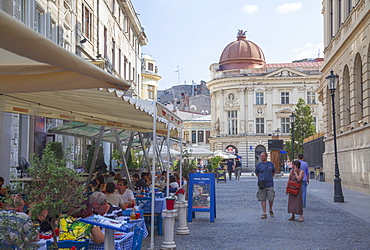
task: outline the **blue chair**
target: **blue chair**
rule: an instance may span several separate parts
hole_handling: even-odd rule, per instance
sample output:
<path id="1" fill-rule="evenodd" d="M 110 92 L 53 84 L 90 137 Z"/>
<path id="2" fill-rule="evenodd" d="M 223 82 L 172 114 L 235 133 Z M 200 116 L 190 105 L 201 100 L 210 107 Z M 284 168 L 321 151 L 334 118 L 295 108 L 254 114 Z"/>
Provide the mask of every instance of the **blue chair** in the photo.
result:
<path id="1" fill-rule="evenodd" d="M 69 248 L 69 249 L 73 247 L 73 246 L 76 247 L 77 250 L 88 250 L 89 248 L 89 239 L 84 240 L 86 241 L 76 241 L 70 240 L 58 241 L 58 247 L 61 248 Z M 46 240 L 47 249 L 49 249 L 50 245 L 54 243 L 53 242 L 49 240 L 47 242 Z"/>
<path id="2" fill-rule="evenodd" d="M 136 228 L 134 232 L 132 248 L 132 250 L 141 250 L 143 236 L 144 234 L 144 230 L 141 228 Z"/>
<path id="3" fill-rule="evenodd" d="M 152 229 L 151 224 L 151 197 L 137 197 L 136 199 L 136 203 L 139 207 L 140 206 L 144 213 L 144 219 L 146 226 L 150 226 Z M 154 229 L 157 229 L 158 234 L 160 235 L 164 234 L 162 232 L 162 217 L 160 213 L 155 213 L 154 216 Z"/>

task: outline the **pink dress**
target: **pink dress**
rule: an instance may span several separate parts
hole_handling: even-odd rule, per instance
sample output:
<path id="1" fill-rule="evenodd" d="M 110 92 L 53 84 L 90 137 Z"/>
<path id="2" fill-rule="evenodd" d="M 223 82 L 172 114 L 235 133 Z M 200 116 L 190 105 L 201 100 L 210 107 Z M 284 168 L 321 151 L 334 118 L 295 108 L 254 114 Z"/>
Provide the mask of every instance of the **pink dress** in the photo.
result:
<path id="1" fill-rule="evenodd" d="M 289 176 L 288 182 L 289 181 L 294 181 L 300 184 L 299 192 L 297 195 L 287 194 L 289 195 L 288 200 L 288 213 L 296 214 L 298 215 L 302 215 L 303 213 L 302 191 L 302 181 L 298 181 L 292 171 Z"/>

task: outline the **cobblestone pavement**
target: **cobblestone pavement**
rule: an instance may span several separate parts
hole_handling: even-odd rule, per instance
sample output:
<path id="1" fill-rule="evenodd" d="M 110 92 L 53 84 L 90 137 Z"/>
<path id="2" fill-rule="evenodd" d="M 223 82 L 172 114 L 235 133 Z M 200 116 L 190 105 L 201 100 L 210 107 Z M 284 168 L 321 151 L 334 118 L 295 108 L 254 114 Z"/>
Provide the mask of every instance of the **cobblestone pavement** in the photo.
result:
<path id="1" fill-rule="evenodd" d="M 216 195 L 217 217 L 214 222 L 209 222 L 209 213 L 196 212 L 196 218 L 188 224 L 190 235 L 175 235 L 174 239 L 178 249 L 288 249 L 370 249 L 370 222 L 365 220 L 334 205 L 320 197 L 316 196 L 314 192 L 307 192 L 307 206 L 304 210 L 305 221 L 301 223 L 297 221 L 287 221 L 290 216 L 287 212 L 287 197 L 285 190 L 287 176 L 274 178 L 276 195 L 273 209 L 275 214 L 275 218 L 260 219 L 262 212 L 261 206 L 256 197 L 257 185 L 257 178 L 244 172 L 239 182 L 234 179 L 225 183 L 216 183 Z M 164 238 L 155 234 L 155 249 L 159 249 Z M 147 249 L 150 245 L 150 234 L 143 242 L 143 249 Z M 179 223 L 175 222 L 175 232 Z M 363 212 L 368 214 L 369 210 Z"/>

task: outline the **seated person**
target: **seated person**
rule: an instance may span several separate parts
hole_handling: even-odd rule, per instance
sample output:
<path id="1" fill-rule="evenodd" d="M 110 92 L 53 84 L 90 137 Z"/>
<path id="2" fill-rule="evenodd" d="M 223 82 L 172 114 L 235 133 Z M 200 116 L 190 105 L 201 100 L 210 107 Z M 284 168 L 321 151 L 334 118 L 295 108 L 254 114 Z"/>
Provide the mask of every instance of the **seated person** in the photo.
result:
<path id="1" fill-rule="evenodd" d="M 94 190 L 92 191 L 97 192 L 95 191 L 100 192 L 106 192 L 106 186 L 103 175 L 101 175 L 96 178 L 97 182 L 97 185 L 96 185 Z"/>
<path id="2" fill-rule="evenodd" d="M 15 247 L 20 247 L 21 243 L 25 250 L 28 247 L 33 245 L 33 242 L 38 240 L 38 233 L 36 228 L 33 224 L 30 218 L 27 214 L 23 212 L 24 202 L 19 196 L 12 197 L 12 201 L 7 203 L 5 209 L 0 211 L 0 246 L 10 246 L 10 249 L 16 249 Z"/>
<path id="3" fill-rule="evenodd" d="M 109 172 L 108 178 L 106 180 L 106 184 L 111 183 L 115 182 L 114 181 L 115 174 L 112 170 L 111 172 Z"/>
<path id="4" fill-rule="evenodd" d="M 90 197 L 89 201 L 93 210 L 94 213 L 112 219 L 118 219 L 119 217 L 123 217 L 122 209 L 107 202 L 107 199 L 105 194 L 101 192 L 94 192 Z"/>
<path id="5" fill-rule="evenodd" d="M 107 202 L 111 204 L 119 207 L 123 210 L 127 209 L 126 208 L 126 206 L 123 201 L 120 195 L 115 193 L 115 184 L 112 182 L 106 184 L 106 192 Z"/>
<path id="6" fill-rule="evenodd" d="M 144 180 L 143 179 L 139 179 L 139 175 L 138 174 L 134 174 L 133 177 L 133 181 L 135 182 L 134 189 L 137 190 L 143 188 L 148 188 L 148 186 Z"/>
<path id="7" fill-rule="evenodd" d="M 151 184 L 151 178 L 150 174 L 146 172 L 142 172 L 141 175 L 141 179 L 145 181 L 145 182 L 149 187 Z"/>
<path id="8" fill-rule="evenodd" d="M 1 186 L 4 184 L 4 178 L 0 176 L 0 197 L 5 197 L 5 196 L 7 193 L 7 188 Z"/>
<path id="9" fill-rule="evenodd" d="M 173 175 L 170 176 L 169 192 L 171 193 L 175 193 L 177 189 L 178 187 L 179 189 L 179 183 L 178 185 L 177 180 L 175 176 Z"/>
<path id="10" fill-rule="evenodd" d="M 59 228 L 60 232 L 59 236 L 59 240 L 68 240 L 83 241 L 88 238 L 91 238 L 92 241 L 99 244 L 104 243 L 104 235 L 100 227 L 84 223 L 79 220 L 82 218 L 88 217 L 92 215 L 92 209 L 90 204 L 87 200 L 81 203 L 84 207 L 77 212 L 71 216 L 67 215 L 63 215 L 60 221 L 60 226 Z"/>
<path id="11" fill-rule="evenodd" d="M 132 190 L 128 189 L 128 185 L 127 180 L 123 179 L 119 180 L 118 179 L 117 186 L 116 194 L 120 195 L 124 203 L 127 207 L 133 207 L 135 204 L 135 198 L 133 193 Z"/>

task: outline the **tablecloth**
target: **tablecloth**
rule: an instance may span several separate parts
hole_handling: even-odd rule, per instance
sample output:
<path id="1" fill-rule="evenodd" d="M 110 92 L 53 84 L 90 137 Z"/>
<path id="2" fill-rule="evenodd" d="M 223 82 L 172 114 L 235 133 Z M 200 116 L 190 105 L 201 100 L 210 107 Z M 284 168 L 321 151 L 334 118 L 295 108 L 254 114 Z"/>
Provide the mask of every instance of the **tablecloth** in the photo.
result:
<path id="1" fill-rule="evenodd" d="M 134 233 L 132 232 L 128 232 L 130 233 L 126 233 L 123 238 L 119 239 L 117 239 L 113 242 L 115 243 L 114 250 L 128 250 L 132 249 L 133 239 Z M 89 246 L 89 250 L 104 250 L 104 244 L 98 244 L 91 242 L 90 242 Z"/>
<path id="2" fill-rule="evenodd" d="M 125 233 L 125 234 L 122 238 L 114 240 L 115 246 L 114 250 L 127 250 L 132 249 L 133 239 L 134 233 L 132 232 L 128 232 L 130 233 Z M 104 243 L 102 244 L 97 244 L 91 241 L 90 240 L 89 249 L 90 250 L 104 250 Z M 39 250 L 47 250 L 46 247 L 46 241 L 48 240 L 42 239 L 37 242 L 39 246 Z"/>

